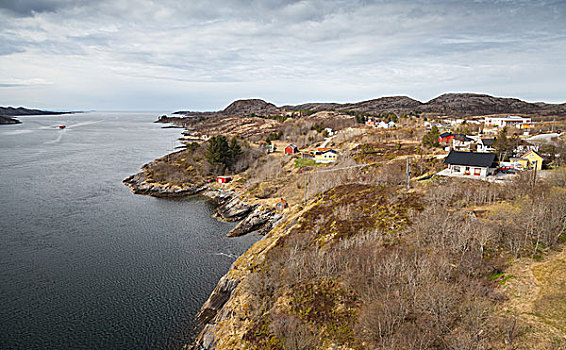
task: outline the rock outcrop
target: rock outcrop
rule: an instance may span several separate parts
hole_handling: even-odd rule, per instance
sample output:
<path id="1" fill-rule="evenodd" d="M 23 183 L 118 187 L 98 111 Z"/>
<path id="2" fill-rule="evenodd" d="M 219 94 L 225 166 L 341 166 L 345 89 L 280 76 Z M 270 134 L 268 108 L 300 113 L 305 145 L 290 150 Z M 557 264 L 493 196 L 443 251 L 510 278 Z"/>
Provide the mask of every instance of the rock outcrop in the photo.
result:
<path id="1" fill-rule="evenodd" d="M 150 195 L 157 197 L 172 197 L 193 195 L 204 191 L 207 187 L 203 185 L 201 186 L 190 184 L 175 185 L 171 184 L 161 184 L 147 181 L 147 179 L 143 173 L 137 173 L 123 180 L 124 184 L 131 188 L 133 193 L 138 194 Z"/>
<path id="2" fill-rule="evenodd" d="M 227 234 L 228 237 L 236 237 L 244 235 L 250 232 L 257 231 L 263 234 L 265 234 L 282 219 L 282 215 L 279 214 L 270 209 L 266 208 L 262 206 L 256 206 L 251 213 Z"/>
<path id="3" fill-rule="evenodd" d="M 246 203 L 241 200 L 236 196 L 234 196 L 218 207 L 216 211 L 215 215 L 226 221 L 238 221 L 243 219 L 252 211 L 254 207 Z"/>

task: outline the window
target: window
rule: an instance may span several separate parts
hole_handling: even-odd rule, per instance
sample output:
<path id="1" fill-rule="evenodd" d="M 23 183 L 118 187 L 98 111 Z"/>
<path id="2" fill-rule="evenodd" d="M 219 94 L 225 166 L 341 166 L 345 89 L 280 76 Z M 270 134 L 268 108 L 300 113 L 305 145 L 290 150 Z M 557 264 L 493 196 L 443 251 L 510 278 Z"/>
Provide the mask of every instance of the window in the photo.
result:
<path id="1" fill-rule="evenodd" d="M 475 168 L 474 171 L 474 175 L 479 176 L 481 173 L 481 168 Z"/>
<path id="2" fill-rule="evenodd" d="M 458 166 L 453 166 L 453 172 L 460 172 L 460 167 Z"/>

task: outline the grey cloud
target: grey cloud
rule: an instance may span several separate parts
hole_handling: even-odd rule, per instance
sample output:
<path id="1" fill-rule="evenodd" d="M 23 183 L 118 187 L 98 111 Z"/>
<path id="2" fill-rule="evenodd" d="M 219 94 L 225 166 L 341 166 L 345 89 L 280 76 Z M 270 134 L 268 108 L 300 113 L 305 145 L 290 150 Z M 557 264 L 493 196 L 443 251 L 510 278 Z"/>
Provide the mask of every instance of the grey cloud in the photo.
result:
<path id="1" fill-rule="evenodd" d="M 37 57 L 52 61 L 65 56 L 78 74 L 103 71 L 107 80 L 132 78 L 164 85 L 168 82 L 189 86 L 195 82 L 215 84 L 225 83 L 258 84 L 267 81 L 288 83 L 311 81 L 313 86 L 333 86 L 337 95 L 344 89 L 353 93 L 365 84 L 402 89 L 430 84 L 433 76 L 436 82 L 471 84 L 482 80 L 494 84 L 493 77 L 509 78 L 529 70 L 533 61 L 546 69 L 539 74 L 554 69 L 564 74 L 555 58 L 566 53 L 565 1 L 490 1 L 446 0 L 416 1 L 310 0 L 294 1 L 272 0 L 160 1 L 132 0 L 70 1 L 58 0 L 12 1 L 0 0 L 0 19 L 4 24 L 0 31 L 0 65 L 10 65 L 10 59 Z M 21 21 L 10 21 L 15 16 L 28 16 Z M 506 64 L 514 66 L 505 72 Z M 12 73 L 15 78 L 24 71 Z"/>
<path id="2" fill-rule="evenodd" d="M 61 0 L 0 0 L 0 10 L 4 10 L 19 16 L 31 16 L 36 13 L 49 12 L 54 12 L 60 9 L 76 5 L 77 3 L 83 1 Z"/>

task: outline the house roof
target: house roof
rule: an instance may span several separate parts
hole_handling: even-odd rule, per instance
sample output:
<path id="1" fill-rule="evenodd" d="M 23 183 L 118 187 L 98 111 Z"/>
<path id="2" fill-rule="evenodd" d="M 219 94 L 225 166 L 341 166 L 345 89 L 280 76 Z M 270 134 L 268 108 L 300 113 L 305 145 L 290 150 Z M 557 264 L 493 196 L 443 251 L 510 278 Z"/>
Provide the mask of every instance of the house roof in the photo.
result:
<path id="1" fill-rule="evenodd" d="M 322 155 L 328 153 L 338 154 L 336 153 L 338 152 L 332 149 L 327 149 L 329 150 L 321 151 L 317 151 L 316 150 L 315 155 Z"/>
<path id="2" fill-rule="evenodd" d="M 297 146 L 293 144 L 289 144 L 289 145 L 285 147 L 288 148 L 286 147 L 299 148 Z"/>
<path id="3" fill-rule="evenodd" d="M 463 134 L 456 134 L 458 135 L 454 135 L 454 138 L 458 140 L 458 141 L 467 142 L 473 141 L 473 139 L 472 139 L 467 136 Z"/>
<path id="4" fill-rule="evenodd" d="M 531 153 L 532 153 L 539 157 L 540 158 L 544 158 L 541 156 L 533 150 L 532 149 L 528 151 L 521 156 L 521 158 L 524 158 Z"/>
<path id="5" fill-rule="evenodd" d="M 444 164 L 460 165 L 465 166 L 490 167 L 496 160 L 496 153 L 479 153 L 471 152 L 455 151 L 451 150 L 449 154 L 444 161 Z"/>
<path id="6" fill-rule="evenodd" d="M 454 135 L 453 134 L 449 132 L 443 132 L 445 133 L 441 133 L 439 136 L 440 138 L 444 138 L 450 136 Z"/>
<path id="7" fill-rule="evenodd" d="M 488 139 L 486 139 L 482 138 L 481 141 L 483 144 L 483 145 L 487 146 L 491 146 L 493 145 L 495 140 L 494 138 Z"/>

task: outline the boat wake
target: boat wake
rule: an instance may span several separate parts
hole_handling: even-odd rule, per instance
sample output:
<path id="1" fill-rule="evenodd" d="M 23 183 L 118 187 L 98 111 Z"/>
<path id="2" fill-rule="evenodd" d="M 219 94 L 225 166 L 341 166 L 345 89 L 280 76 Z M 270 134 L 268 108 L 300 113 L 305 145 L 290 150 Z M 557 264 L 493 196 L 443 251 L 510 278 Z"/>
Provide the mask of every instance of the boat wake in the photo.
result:
<path id="1" fill-rule="evenodd" d="M 239 257 L 237 256 L 232 254 L 220 253 L 216 253 L 213 255 L 219 256 L 223 256 L 228 257 L 233 259 L 237 259 Z"/>
<path id="2" fill-rule="evenodd" d="M 45 142 L 45 144 L 55 144 L 60 142 L 63 136 L 64 133 L 63 130 L 55 140 L 53 140 Z"/>
<path id="3" fill-rule="evenodd" d="M 33 132 L 33 130 L 25 129 L 23 130 L 17 130 L 5 132 L 4 131 L 3 135 L 15 135 L 31 133 Z"/>

